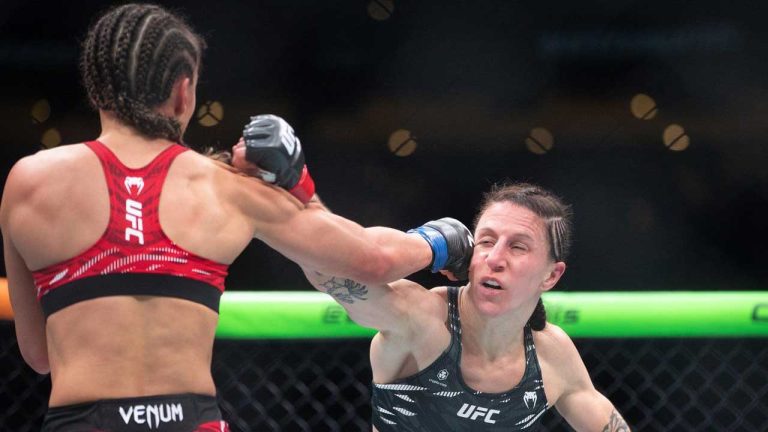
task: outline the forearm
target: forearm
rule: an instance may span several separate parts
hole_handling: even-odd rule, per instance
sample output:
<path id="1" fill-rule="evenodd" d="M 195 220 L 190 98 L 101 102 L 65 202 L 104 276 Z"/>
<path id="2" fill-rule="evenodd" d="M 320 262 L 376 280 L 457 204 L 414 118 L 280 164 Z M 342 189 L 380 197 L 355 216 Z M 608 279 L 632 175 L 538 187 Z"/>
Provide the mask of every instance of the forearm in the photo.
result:
<path id="1" fill-rule="evenodd" d="M 350 239 L 350 244 L 338 245 L 344 248 L 349 247 L 346 254 L 347 258 L 340 266 L 346 267 L 346 271 L 334 271 L 333 267 L 319 266 L 313 268 L 324 274 L 347 278 L 366 284 L 383 284 L 401 279 L 426 267 L 432 262 L 433 253 L 428 243 L 417 234 L 408 234 L 394 229 L 383 227 L 373 227 L 365 228 L 349 220 L 327 213 L 325 217 L 333 219 L 337 227 L 345 231 L 344 238 Z M 324 250 L 326 255 L 331 250 Z M 333 253 L 339 251 L 335 249 Z"/>
<path id="2" fill-rule="evenodd" d="M 424 268 L 430 264 L 433 258 L 432 251 L 428 244 L 420 236 L 413 234 L 406 234 L 401 231 L 384 227 L 375 227 L 363 228 L 350 220 L 350 229 L 357 229 L 362 228 L 362 236 L 380 252 L 386 265 L 383 272 L 377 275 L 372 279 L 364 278 L 365 281 L 374 285 L 380 285 L 400 279 Z M 307 208 L 331 213 L 316 193 L 307 204 Z M 324 275 L 314 269 L 302 268 L 306 273 Z M 308 280 L 318 289 L 322 291 L 313 281 L 319 278 L 308 276 Z M 327 278 L 317 282 L 321 284 L 328 282 Z"/>
<path id="3" fill-rule="evenodd" d="M 607 398 L 593 388 L 589 390 L 581 391 L 563 398 L 555 405 L 562 416 L 576 431 L 593 432 L 629 432 L 630 428 L 614 406 Z"/>
<path id="4" fill-rule="evenodd" d="M 387 283 L 401 279 L 413 273 L 429 266 L 433 259 L 433 252 L 428 243 L 418 234 L 407 234 L 400 231 L 384 227 L 371 227 L 365 229 L 366 233 L 378 247 L 389 262 L 389 271 L 385 272 L 378 278 L 379 282 Z"/>
<path id="5" fill-rule="evenodd" d="M 626 422 L 614 407 L 612 411 L 608 422 L 602 430 L 601 432 L 630 432 L 630 429 Z"/>

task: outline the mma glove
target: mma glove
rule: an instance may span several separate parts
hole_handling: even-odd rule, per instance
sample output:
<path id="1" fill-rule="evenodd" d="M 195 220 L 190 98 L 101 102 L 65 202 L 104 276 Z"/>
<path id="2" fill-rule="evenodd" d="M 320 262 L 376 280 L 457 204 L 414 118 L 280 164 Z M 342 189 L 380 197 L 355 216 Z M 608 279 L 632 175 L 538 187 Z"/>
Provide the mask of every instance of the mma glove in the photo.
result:
<path id="1" fill-rule="evenodd" d="M 429 244 L 433 253 L 433 259 L 430 266 L 433 273 L 443 270 L 450 271 L 460 280 L 468 280 L 468 271 L 474 247 L 474 239 L 468 228 L 458 220 L 448 217 L 425 223 L 420 227 L 408 231 L 408 233 L 419 233 Z"/>
<path id="2" fill-rule="evenodd" d="M 243 136 L 246 148 L 245 156 L 248 161 L 258 166 L 261 171 L 259 175 L 264 181 L 284 188 L 306 205 L 315 193 L 314 181 L 310 176 L 307 169 L 300 141 L 289 124 L 278 116 L 267 114 L 254 116 L 244 129 Z"/>

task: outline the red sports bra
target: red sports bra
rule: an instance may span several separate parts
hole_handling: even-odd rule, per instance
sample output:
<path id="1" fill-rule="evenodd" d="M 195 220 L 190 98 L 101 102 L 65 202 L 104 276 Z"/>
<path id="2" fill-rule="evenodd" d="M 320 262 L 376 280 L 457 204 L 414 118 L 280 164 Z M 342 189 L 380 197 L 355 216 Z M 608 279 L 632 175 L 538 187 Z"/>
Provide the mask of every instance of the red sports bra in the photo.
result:
<path id="1" fill-rule="evenodd" d="M 196 255 L 181 248 L 168 238 L 161 228 L 159 220 L 159 202 L 163 184 L 172 161 L 188 148 L 177 144 L 170 146 L 143 168 L 128 168 L 106 147 L 97 140 L 85 143 L 98 157 L 104 170 L 110 197 L 110 216 L 108 226 L 100 239 L 83 253 L 59 263 L 33 272 L 37 294 L 46 317 L 61 309 L 78 302 L 99 297 L 121 295 L 144 295 L 177 297 L 200 303 L 217 312 L 228 266 Z"/>

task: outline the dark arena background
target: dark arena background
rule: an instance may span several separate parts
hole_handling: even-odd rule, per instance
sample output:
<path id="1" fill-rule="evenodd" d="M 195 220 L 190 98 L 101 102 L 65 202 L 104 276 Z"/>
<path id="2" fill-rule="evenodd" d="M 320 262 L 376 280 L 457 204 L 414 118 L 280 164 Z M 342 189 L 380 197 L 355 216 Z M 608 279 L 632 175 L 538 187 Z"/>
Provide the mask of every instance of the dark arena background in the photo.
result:
<path id="1" fill-rule="evenodd" d="M 160 3 L 184 14 L 208 42 L 197 97 L 199 110 L 184 139 L 191 147 L 227 149 L 236 142 L 250 114 L 273 113 L 288 119 L 301 139 L 320 195 L 333 211 L 367 226 L 384 225 L 404 230 L 447 215 L 471 224 L 482 193 L 493 183 L 507 179 L 535 182 L 551 189 L 574 206 L 575 242 L 567 273 L 554 290 L 561 293 L 644 293 L 652 306 L 656 292 L 692 292 L 711 299 L 676 325 L 693 329 L 707 320 L 708 309 L 721 306 L 718 295 L 748 291 L 755 299 L 743 317 L 744 334 L 637 334 L 626 337 L 572 334 L 597 387 L 613 401 L 635 431 L 768 431 L 768 426 L 768 110 L 768 3 L 748 1 L 519 1 L 277 0 L 244 2 L 191 0 Z M 218 339 L 212 366 L 225 416 L 235 431 L 370 431 L 368 336 L 295 336 Z M 99 134 L 98 115 L 89 109 L 78 73 L 79 45 L 92 18 L 113 3 L 90 0 L 70 2 L 3 0 L 0 6 L 0 116 L 3 182 L 15 160 L 39 150 L 95 138 Z M 0 320 L 0 431 L 39 431 L 50 388 L 50 377 L 37 375 L 21 360 L 11 319 Z M 255 241 L 229 270 L 228 292 L 311 291 L 297 265 Z M 570 431 L 554 409 L 544 417 L 544 431 Z M 446 282 L 424 270 L 412 278 L 431 287 Z M 618 319 L 604 328 L 626 326 Z M 644 317 L 653 327 L 653 312 Z"/>

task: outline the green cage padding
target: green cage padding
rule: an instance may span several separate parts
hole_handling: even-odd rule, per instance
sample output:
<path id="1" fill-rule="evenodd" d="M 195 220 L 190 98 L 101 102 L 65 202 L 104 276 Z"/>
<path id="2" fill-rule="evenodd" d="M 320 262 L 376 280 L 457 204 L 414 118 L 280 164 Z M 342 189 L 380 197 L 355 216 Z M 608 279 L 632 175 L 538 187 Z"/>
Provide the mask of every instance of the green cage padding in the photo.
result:
<path id="1" fill-rule="evenodd" d="M 555 292 L 545 293 L 543 298 L 548 314 L 548 321 L 561 326 L 571 337 L 602 338 L 710 337 L 768 337 L 768 291 L 739 291 L 735 292 L 585 292 L 575 293 Z M 348 318 L 346 311 L 329 296 L 319 292 L 279 292 L 226 292 L 222 298 L 217 336 L 221 338 L 240 339 L 294 339 L 372 337 L 376 330 L 360 327 Z"/>

